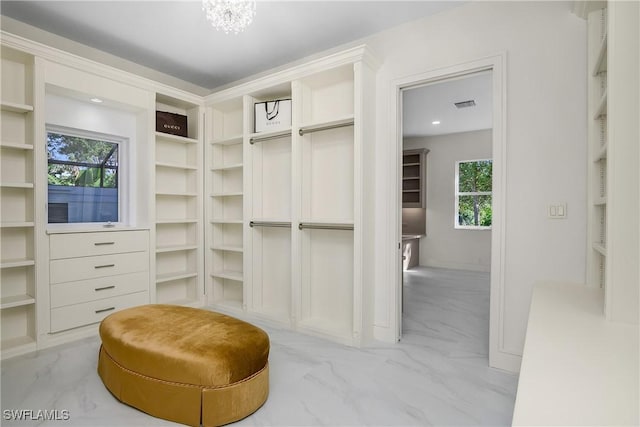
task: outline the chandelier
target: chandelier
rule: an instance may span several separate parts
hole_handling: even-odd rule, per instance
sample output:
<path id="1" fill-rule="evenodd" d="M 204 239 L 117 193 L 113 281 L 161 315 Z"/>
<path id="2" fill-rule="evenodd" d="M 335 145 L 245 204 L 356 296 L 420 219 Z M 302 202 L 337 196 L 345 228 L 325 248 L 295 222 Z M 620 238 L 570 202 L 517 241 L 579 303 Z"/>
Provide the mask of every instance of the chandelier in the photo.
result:
<path id="1" fill-rule="evenodd" d="M 202 0 L 203 8 L 207 18 L 216 30 L 222 30 L 227 34 L 231 32 L 237 34 L 242 31 L 251 24 L 256 10 L 256 4 L 255 0 Z"/>

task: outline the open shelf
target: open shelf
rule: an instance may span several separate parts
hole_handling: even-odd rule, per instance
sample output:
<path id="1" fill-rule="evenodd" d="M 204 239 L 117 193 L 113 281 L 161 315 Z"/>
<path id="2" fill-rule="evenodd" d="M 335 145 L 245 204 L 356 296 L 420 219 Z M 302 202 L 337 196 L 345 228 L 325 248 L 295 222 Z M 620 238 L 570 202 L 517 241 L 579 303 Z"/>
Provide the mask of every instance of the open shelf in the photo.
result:
<path id="1" fill-rule="evenodd" d="M 211 250 L 222 251 L 235 252 L 242 253 L 243 251 L 243 247 L 239 245 L 218 245 L 220 246 L 215 246 L 211 247 Z"/>
<path id="2" fill-rule="evenodd" d="M 240 134 L 239 135 L 235 135 L 228 137 L 217 139 L 211 141 L 210 144 L 215 145 L 232 145 L 241 144 L 243 141 L 243 136 L 244 135 Z"/>
<path id="3" fill-rule="evenodd" d="M 9 259 L 3 260 L 0 264 L 0 269 L 16 268 L 23 267 L 31 266 L 35 265 L 35 260 L 33 259 L 29 259 L 24 258 L 20 259 Z"/>
<path id="4" fill-rule="evenodd" d="M 199 247 L 196 245 L 175 245 L 173 246 L 167 246 L 157 247 L 156 249 L 156 253 L 165 253 L 169 252 L 188 251 L 195 250 Z"/>
<path id="5" fill-rule="evenodd" d="M 2 141 L 4 142 L 0 142 L 0 148 L 6 149 L 25 150 L 33 150 L 34 148 L 32 144 L 23 143 L 17 142 L 6 142 Z"/>
<path id="6" fill-rule="evenodd" d="M 25 295 L 18 295 L 8 296 L 0 298 L 0 309 L 4 309 L 22 306 L 27 305 L 35 304 L 35 298 L 30 295 L 23 294 Z"/>
<path id="7" fill-rule="evenodd" d="M 191 138 L 160 132 L 156 132 L 156 138 L 179 143 L 188 144 L 198 144 L 199 142 L 197 138 Z"/>
<path id="8" fill-rule="evenodd" d="M 33 112 L 34 108 L 32 105 L 16 103 L 2 100 L 0 103 L 0 110 L 5 111 L 16 113 L 21 113 L 19 114 Z"/>
<path id="9" fill-rule="evenodd" d="M 592 70 L 592 76 L 594 77 L 607 70 L 607 54 L 608 34 L 605 33 L 600 44 L 597 52 L 596 59 L 593 65 Z"/>
<path id="10" fill-rule="evenodd" d="M 223 271 L 215 271 L 211 273 L 211 277 L 218 278 L 233 280 L 238 281 L 242 281 L 243 279 L 243 275 L 241 271 L 225 270 L 221 270 Z"/>

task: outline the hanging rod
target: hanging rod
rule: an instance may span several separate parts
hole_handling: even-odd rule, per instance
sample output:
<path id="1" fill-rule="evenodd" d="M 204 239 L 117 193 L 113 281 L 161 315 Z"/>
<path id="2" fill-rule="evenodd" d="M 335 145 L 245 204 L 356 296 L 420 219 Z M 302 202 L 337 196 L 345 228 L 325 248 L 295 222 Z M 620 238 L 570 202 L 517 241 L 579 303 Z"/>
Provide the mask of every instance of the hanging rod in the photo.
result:
<path id="1" fill-rule="evenodd" d="M 305 229 L 315 229 L 336 230 L 353 230 L 354 228 L 353 224 L 326 223 L 299 223 L 298 227 L 300 230 Z"/>
<path id="2" fill-rule="evenodd" d="M 350 126 L 354 126 L 354 121 L 353 117 L 348 119 L 338 120 L 330 122 L 323 124 L 306 126 L 299 129 L 299 135 L 302 136 L 307 133 L 309 133 Z"/>
<path id="3" fill-rule="evenodd" d="M 249 142 L 252 145 L 258 142 L 261 142 L 275 139 L 279 139 L 291 135 L 291 130 L 288 130 L 264 136 L 257 136 L 251 137 Z"/>
<path id="4" fill-rule="evenodd" d="M 250 227 L 274 227 L 287 228 L 291 228 L 291 224 L 290 222 L 286 222 L 264 221 L 250 221 L 249 224 Z"/>

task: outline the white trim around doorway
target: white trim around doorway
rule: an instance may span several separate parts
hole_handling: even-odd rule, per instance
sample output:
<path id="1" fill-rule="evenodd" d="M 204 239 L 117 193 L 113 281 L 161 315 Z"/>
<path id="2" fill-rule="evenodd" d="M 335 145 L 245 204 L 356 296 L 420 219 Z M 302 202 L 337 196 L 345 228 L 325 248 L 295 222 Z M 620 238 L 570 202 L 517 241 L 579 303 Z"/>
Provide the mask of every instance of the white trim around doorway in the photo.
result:
<path id="1" fill-rule="evenodd" d="M 512 371 L 518 371 L 521 357 L 507 350 L 504 345 L 505 212 L 506 170 L 506 52 L 492 56 L 396 79 L 391 82 L 389 98 L 391 101 L 389 115 L 390 135 L 395 141 L 395 155 L 390 155 L 386 161 L 386 166 L 389 176 L 387 193 L 388 197 L 387 230 L 391 230 L 387 256 L 387 290 L 389 309 L 390 330 L 395 332 L 395 339 L 399 340 L 402 319 L 401 302 L 402 271 L 400 250 L 401 244 L 401 194 L 400 187 L 402 151 L 402 99 L 401 92 L 406 89 L 423 85 L 457 78 L 483 71 L 492 71 L 493 109 L 493 118 L 492 155 L 494 163 L 493 168 L 493 210 L 491 256 L 489 366 Z"/>

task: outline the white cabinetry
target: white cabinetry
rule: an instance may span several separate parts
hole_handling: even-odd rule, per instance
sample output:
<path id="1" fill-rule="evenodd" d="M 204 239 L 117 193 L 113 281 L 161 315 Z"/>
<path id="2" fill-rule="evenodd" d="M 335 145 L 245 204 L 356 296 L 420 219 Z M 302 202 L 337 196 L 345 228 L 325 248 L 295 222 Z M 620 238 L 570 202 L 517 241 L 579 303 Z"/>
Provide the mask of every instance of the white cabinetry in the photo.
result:
<path id="1" fill-rule="evenodd" d="M 351 345 L 360 345 L 366 320 L 362 308 L 368 295 L 362 286 L 364 274 L 363 253 L 364 231 L 371 226 L 363 214 L 370 206 L 364 196 L 365 177 L 372 164 L 366 162 L 366 134 L 373 126 L 371 105 L 374 98 L 373 70 L 366 48 L 360 47 L 209 96 L 207 114 L 211 118 L 207 134 L 211 139 L 209 161 L 211 201 L 208 211 L 210 254 L 207 265 L 211 280 L 209 303 L 217 309 L 240 312 Z M 291 98 L 292 106 L 292 128 L 254 133 L 254 103 Z"/>
<path id="2" fill-rule="evenodd" d="M 207 166 L 206 187 L 207 200 L 206 205 L 207 224 L 206 241 L 207 254 L 206 259 L 206 283 L 209 302 L 233 311 L 242 310 L 244 302 L 243 273 L 243 255 L 244 251 L 243 238 L 243 171 L 244 167 L 243 156 L 244 117 L 242 96 L 238 96 L 210 106 L 207 110 L 209 120 L 207 124 L 207 140 L 205 157 Z"/>
<path id="3" fill-rule="evenodd" d="M 277 130 L 254 133 L 253 124 L 256 120 L 254 104 L 279 99 L 292 99 L 292 83 L 288 82 L 259 89 L 244 97 L 249 136 L 246 146 L 246 162 L 245 175 L 247 194 L 246 216 L 249 221 L 245 230 L 247 235 L 245 273 L 247 288 L 247 309 L 256 316 L 277 321 L 290 326 L 293 321 L 293 311 L 292 266 L 294 262 L 292 255 L 292 222 L 294 217 L 292 195 L 292 184 L 296 179 L 293 175 L 292 165 L 293 145 L 291 127 Z"/>
<path id="4" fill-rule="evenodd" d="M 0 230 L 1 249 L 0 256 L 0 278 L 1 350 L 4 357 L 35 349 L 36 329 L 36 264 L 35 230 L 36 226 L 34 206 L 34 144 L 33 135 L 35 110 L 33 106 L 34 74 L 35 63 L 34 57 L 3 46 L 1 54 L 2 68 L 1 82 L 2 86 L 0 104 L 1 109 L 0 168 L 0 195 L 1 199 Z"/>
<path id="5" fill-rule="evenodd" d="M 60 234 L 50 235 L 49 246 L 50 257 L 49 270 L 51 319 L 50 332 L 55 333 L 99 322 L 110 313 L 124 308 L 149 303 L 149 234 L 144 230 Z"/>
<path id="6" fill-rule="evenodd" d="M 638 162 L 639 156 L 639 133 L 638 120 L 640 109 L 638 94 L 640 90 L 640 6 L 638 2 L 586 2 L 587 7 L 596 8 L 588 14 L 589 84 L 589 208 L 589 227 L 590 247 L 588 251 L 588 283 L 605 288 L 604 311 L 608 320 L 635 324 L 639 323 L 639 304 L 640 298 L 638 260 L 640 256 L 640 228 L 638 220 L 640 202 Z"/>
<path id="7" fill-rule="evenodd" d="M 184 137 L 158 132 L 155 135 L 155 302 L 162 303 L 200 305 L 203 297 L 202 272 L 202 173 L 201 115 L 199 105 L 193 102 L 159 94 L 156 97 L 156 109 L 187 116 L 188 134 Z"/>
<path id="8" fill-rule="evenodd" d="M 590 207 L 589 218 L 590 226 L 589 233 L 591 246 L 588 251 L 589 281 L 603 288 L 605 287 L 607 246 L 606 232 L 607 224 L 607 158 L 608 146 L 607 113 L 607 11 L 605 3 L 602 9 L 598 9 L 588 14 L 588 62 L 589 66 L 588 87 L 589 103 L 588 108 L 589 130 L 589 189 Z"/>

